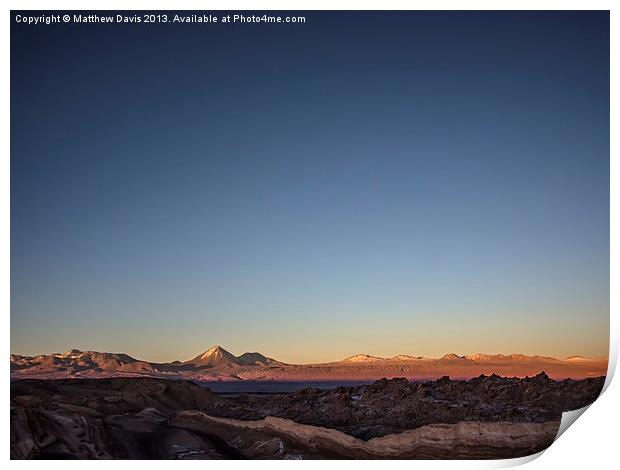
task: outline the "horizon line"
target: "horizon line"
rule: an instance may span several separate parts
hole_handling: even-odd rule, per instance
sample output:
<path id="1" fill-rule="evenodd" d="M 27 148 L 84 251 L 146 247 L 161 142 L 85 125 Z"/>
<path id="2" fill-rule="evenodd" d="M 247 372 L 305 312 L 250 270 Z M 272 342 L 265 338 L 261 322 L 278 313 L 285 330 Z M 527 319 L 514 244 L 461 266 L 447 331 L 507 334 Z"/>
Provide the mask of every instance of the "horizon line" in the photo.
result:
<path id="1" fill-rule="evenodd" d="M 454 356 L 467 359 L 472 356 L 478 355 L 485 356 L 501 356 L 506 357 L 517 356 L 549 358 L 560 360 L 567 360 L 573 358 L 581 358 L 589 360 L 609 360 L 609 354 L 601 356 L 589 356 L 578 354 L 573 354 L 565 356 L 554 356 L 542 354 L 508 353 L 501 353 L 477 352 L 466 354 L 459 354 L 452 352 L 447 352 L 440 356 L 431 356 L 417 355 L 409 353 L 401 353 L 390 356 L 380 356 L 364 353 L 355 353 L 340 359 L 334 360 L 315 362 L 284 362 L 271 355 L 249 350 L 245 351 L 238 355 L 232 353 L 225 348 L 219 345 L 215 345 L 186 360 L 174 359 L 168 362 L 187 362 L 214 349 L 220 349 L 232 355 L 237 358 L 244 354 L 260 354 L 268 358 L 289 364 L 303 365 L 320 364 L 324 364 L 342 362 L 355 357 L 363 356 L 371 359 L 384 360 L 394 359 L 400 356 L 407 356 L 413 359 L 422 359 L 439 360 L 448 356 Z M 61 355 L 72 351 L 114 354 L 125 354 L 138 361 L 156 364 L 162 364 L 166 361 L 153 361 L 145 359 L 140 359 L 136 356 L 128 352 L 110 351 L 87 349 L 70 348 L 62 352 L 55 352 L 35 354 L 24 354 L 10 353 L 10 355 L 30 357 Z"/>

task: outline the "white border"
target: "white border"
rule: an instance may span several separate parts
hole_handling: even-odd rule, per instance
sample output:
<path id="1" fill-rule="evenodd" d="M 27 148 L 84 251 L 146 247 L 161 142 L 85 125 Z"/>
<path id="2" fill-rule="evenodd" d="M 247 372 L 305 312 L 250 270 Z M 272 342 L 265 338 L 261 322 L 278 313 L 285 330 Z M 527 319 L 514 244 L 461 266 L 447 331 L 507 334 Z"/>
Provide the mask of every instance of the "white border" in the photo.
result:
<path id="1" fill-rule="evenodd" d="M 8 1 L 4 2 L 6 11 L 0 18 L 3 34 L 2 60 L 4 93 L 2 99 L 4 112 L 2 116 L 3 157 L 0 169 L 0 218 L 2 222 L 0 259 L 2 266 L 0 273 L 0 297 L 4 319 L 3 331 L 6 351 L 10 353 L 10 167 L 10 107 L 9 66 L 10 44 L 10 10 L 27 10 L 31 9 L 52 10 L 166 10 L 345 10 L 349 9 L 374 10 L 611 10 L 611 84 L 620 83 L 618 71 L 619 27 L 617 1 L 540 0 L 504 1 L 481 0 L 465 2 L 461 0 L 425 1 L 384 0 L 380 2 L 365 0 L 347 0 L 286 1 L 278 0 L 212 1 L 178 0 L 174 2 L 155 0 L 149 2 L 132 0 L 88 1 L 65 0 L 53 2 L 38 0 Z M 611 462 L 617 461 L 615 420 L 619 415 L 620 389 L 616 382 L 609 384 L 617 363 L 618 353 L 618 291 L 612 288 L 610 302 L 610 368 L 605 392 L 580 419 L 580 425 L 573 427 L 537 459 L 530 463 L 530 468 L 554 466 L 572 468 L 607 468 Z M 620 236 L 618 228 L 619 193 L 618 189 L 619 173 L 617 137 L 620 133 L 617 116 L 619 107 L 617 90 L 611 85 L 611 160 L 610 177 L 611 181 L 610 286 L 619 286 L 617 241 Z M 499 468 L 522 464 L 533 459 L 525 458 L 502 461 L 416 461 L 413 466 L 426 468 Z M 2 387 L 3 418 L 2 437 L 4 443 L 5 459 L 9 460 L 9 410 L 6 404 L 9 400 L 9 386 Z M 384 461 L 380 462 L 360 461 L 352 463 L 320 461 L 318 465 L 331 467 L 340 466 L 411 466 L 411 461 Z M 53 469 L 85 464 L 65 461 L 49 461 L 43 464 Z M 265 468 L 275 465 L 291 465 L 286 462 L 252 461 L 252 467 Z M 232 461 L 217 462 L 219 468 L 234 468 L 243 463 Z M 149 461 L 148 466 L 162 468 L 168 461 Z M 38 464 L 25 461 L 11 461 L 10 465 L 33 466 Z M 188 462 L 183 465 L 216 465 L 216 462 Z M 134 464 L 126 461 L 114 461 L 112 465 L 123 467 Z M 5 381 L 9 378 L 8 360 L 3 363 Z M 110 462 L 98 461 L 87 464 L 109 466 Z M 306 461 L 300 465 L 317 465 Z"/>

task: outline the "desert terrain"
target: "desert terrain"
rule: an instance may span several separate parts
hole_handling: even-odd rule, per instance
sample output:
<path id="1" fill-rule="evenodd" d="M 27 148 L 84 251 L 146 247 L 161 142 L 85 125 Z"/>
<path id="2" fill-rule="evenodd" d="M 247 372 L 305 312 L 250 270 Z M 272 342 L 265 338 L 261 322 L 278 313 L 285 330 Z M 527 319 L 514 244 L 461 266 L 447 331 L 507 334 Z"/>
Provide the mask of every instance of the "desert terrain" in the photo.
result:
<path id="1" fill-rule="evenodd" d="M 370 458 L 458 458 L 481 459 L 518 457 L 538 452 L 551 444 L 558 430 L 562 412 L 582 407 L 594 401 L 602 389 L 605 377 L 556 381 L 542 373 L 527 379 L 482 376 L 466 381 L 456 381 L 445 377 L 434 381 L 410 382 L 405 379 L 384 379 L 359 387 L 339 387 L 329 390 L 305 389 L 289 394 L 217 394 L 191 381 L 148 378 L 14 380 L 11 384 L 11 458 L 16 459 L 263 459 Z"/>
<path id="2" fill-rule="evenodd" d="M 468 357 L 449 354 L 439 358 L 404 356 L 381 358 L 360 354 L 337 362 L 318 364 L 288 364 L 258 353 L 232 354 L 217 345 L 189 360 L 158 363 L 139 360 L 126 354 L 71 350 L 63 353 L 35 356 L 11 355 L 11 456 L 16 459 L 57 458 L 103 459 L 124 458 L 191 459 L 267 458 L 272 459 L 357 458 L 467 458 L 476 459 L 517 457 L 541 451 L 553 442 L 563 412 L 580 408 L 594 401 L 602 389 L 607 369 L 607 358 L 592 359 L 577 357 L 559 359 L 541 356 L 476 354 Z"/>
<path id="3" fill-rule="evenodd" d="M 410 380 L 426 380 L 449 376 L 454 379 L 467 379 L 483 374 L 490 375 L 495 373 L 507 377 L 531 377 L 543 371 L 551 378 L 560 380 L 565 378 L 578 379 L 606 375 L 608 358 L 586 358 L 575 356 L 561 359 L 543 356 L 530 356 L 519 354 L 479 354 L 463 356 L 447 354 L 440 358 L 431 358 L 400 355 L 390 358 L 382 358 L 359 354 L 340 361 L 320 364 L 288 364 L 255 352 L 235 356 L 219 346 L 214 346 L 190 360 L 165 363 L 157 363 L 136 359 L 126 354 L 72 350 L 62 353 L 34 356 L 11 355 L 11 378 L 36 378 L 45 379 L 78 378 L 143 377 L 186 379 L 203 382 L 229 381 L 338 382 L 354 381 L 369 382 L 383 378 L 405 377 Z"/>

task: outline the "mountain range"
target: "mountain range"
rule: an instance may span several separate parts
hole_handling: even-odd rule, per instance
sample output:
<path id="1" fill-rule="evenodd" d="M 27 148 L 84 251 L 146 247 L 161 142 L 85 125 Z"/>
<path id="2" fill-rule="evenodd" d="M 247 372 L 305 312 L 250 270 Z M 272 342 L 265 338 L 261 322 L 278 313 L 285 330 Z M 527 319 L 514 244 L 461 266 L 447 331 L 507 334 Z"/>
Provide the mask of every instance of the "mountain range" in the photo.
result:
<path id="1" fill-rule="evenodd" d="M 606 375 L 608 358 L 587 358 L 576 356 L 559 359 L 547 356 L 529 356 L 521 354 L 478 354 L 462 356 L 451 353 L 438 358 L 403 355 L 386 358 L 360 354 L 335 362 L 312 364 L 288 364 L 263 355 L 257 352 L 248 352 L 236 356 L 219 346 L 215 346 L 189 360 L 158 363 L 139 360 L 123 353 L 70 350 L 64 353 L 33 356 L 11 355 L 11 379 L 38 378 L 44 379 L 77 378 L 136 377 L 141 376 L 202 381 L 237 381 L 241 380 L 272 381 L 368 381 L 382 378 L 405 377 L 411 380 L 430 379 L 448 376 L 455 378 L 469 378 L 484 374 L 496 374 L 504 376 L 519 377 L 533 376 L 543 371 L 551 377 L 558 379 L 570 378 L 577 379 Z"/>

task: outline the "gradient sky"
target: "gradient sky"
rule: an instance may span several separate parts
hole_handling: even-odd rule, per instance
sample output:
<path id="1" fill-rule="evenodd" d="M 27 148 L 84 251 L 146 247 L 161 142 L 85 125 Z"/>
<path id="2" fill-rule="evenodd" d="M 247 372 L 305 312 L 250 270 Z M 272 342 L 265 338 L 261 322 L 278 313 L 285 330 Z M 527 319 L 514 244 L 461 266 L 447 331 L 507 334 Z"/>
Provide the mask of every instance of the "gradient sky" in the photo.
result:
<path id="1" fill-rule="evenodd" d="M 307 24 L 85 25 L 30 26 L 11 22 L 11 351 L 20 354 L 60 352 L 72 348 L 125 352 L 142 359 L 160 361 L 189 358 L 217 343 L 235 354 L 255 350 L 289 362 L 337 360 L 356 353 L 435 355 L 475 352 L 607 356 L 609 336 L 609 20 L 608 12 L 449 13 L 307 14 Z"/>

